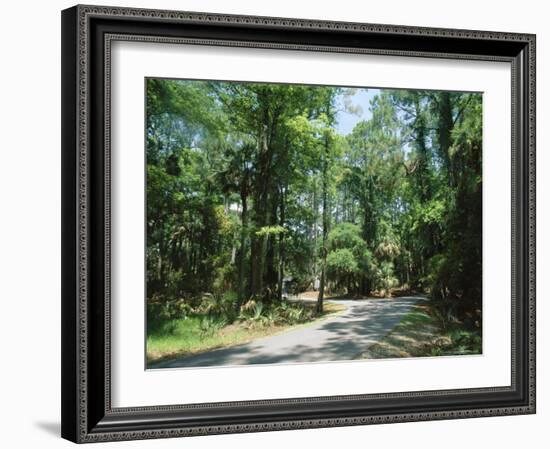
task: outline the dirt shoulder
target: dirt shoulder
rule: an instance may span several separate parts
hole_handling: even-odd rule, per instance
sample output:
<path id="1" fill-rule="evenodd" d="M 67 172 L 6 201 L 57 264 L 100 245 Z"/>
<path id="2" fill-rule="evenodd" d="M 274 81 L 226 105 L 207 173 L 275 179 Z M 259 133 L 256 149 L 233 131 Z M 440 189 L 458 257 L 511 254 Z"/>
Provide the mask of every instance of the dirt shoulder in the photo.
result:
<path id="1" fill-rule="evenodd" d="M 456 355 L 481 354 L 481 336 L 475 332 L 452 329 L 443 330 L 438 320 L 430 314 L 429 300 L 419 301 L 415 306 L 394 329 L 379 342 L 372 345 L 355 358 L 360 359 L 376 359 L 399 358 L 433 356 L 442 355 Z"/>

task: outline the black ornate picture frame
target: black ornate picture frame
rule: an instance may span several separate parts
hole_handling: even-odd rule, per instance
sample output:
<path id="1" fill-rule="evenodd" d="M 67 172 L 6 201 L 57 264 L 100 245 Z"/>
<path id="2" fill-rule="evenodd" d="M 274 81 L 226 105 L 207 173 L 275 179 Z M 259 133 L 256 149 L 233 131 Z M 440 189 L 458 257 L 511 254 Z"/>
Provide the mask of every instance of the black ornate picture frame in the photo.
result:
<path id="1" fill-rule="evenodd" d="M 244 16 L 79 5 L 62 12 L 62 437 L 78 443 L 356 425 L 535 413 L 535 35 L 525 34 Z M 111 212 L 110 193 L 110 71 L 111 43 L 118 40 L 164 43 L 189 43 L 265 49 L 279 49 L 507 62 L 511 65 L 512 237 L 511 386 L 502 387 L 311 397 L 293 397 L 285 399 L 121 408 L 112 408 L 111 374 L 110 217 Z"/>

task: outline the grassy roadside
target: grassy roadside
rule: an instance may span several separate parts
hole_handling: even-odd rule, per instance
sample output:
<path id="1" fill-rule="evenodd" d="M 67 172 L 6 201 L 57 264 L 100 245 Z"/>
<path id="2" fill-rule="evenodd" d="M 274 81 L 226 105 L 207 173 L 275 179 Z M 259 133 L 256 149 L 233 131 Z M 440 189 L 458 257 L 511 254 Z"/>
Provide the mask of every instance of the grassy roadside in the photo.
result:
<path id="1" fill-rule="evenodd" d="M 458 323 L 451 324 L 444 330 L 436 317 L 432 315 L 428 301 L 420 301 L 403 319 L 394 329 L 379 342 L 371 346 L 356 359 L 375 359 L 453 355 L 481 354 L 481 333 L 477 330 L 466 330 Z"/>
<path id="2" fill-rule="evenodd" d="M 259 322 L 237 321 L 231 324 L 219 327 L 215 326 L 205 329 L 203 317 L 197 316 L 167 320 L 153 332 L 148 335 L 147 342 L 147 366 L 152 365 L 161 361 L 197 354 L 215 349 L 224 348 L 246 343 L 256 339 L 281 333 L 288 330 L 311 325 L 340 313 L 347 309 L 343 304 L 325 303 L 323 314 L 303 323 L 297 324 L 280 324 Z"/>

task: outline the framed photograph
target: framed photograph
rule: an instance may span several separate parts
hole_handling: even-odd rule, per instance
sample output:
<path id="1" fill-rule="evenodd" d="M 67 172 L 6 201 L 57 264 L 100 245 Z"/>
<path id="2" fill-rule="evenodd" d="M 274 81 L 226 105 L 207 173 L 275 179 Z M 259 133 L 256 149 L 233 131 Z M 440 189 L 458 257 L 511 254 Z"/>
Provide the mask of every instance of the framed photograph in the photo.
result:
<path id="1" fill-rule="evenodd" d="M 62 12 L 62 437 L 78 443 L 535 413 L 535 35 L 522 34 L 75 5 Z"/>

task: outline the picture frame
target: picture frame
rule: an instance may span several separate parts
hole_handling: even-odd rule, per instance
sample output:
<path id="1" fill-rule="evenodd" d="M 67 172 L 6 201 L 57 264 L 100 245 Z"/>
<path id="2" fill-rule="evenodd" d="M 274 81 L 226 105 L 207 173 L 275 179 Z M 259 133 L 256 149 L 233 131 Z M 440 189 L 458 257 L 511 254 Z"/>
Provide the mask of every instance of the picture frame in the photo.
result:
<path id="1" fill-rule="evenodd" d="M 247 432 L 523 414 L 535 414 L 535 41 L 535 35 L 504 32 L 477 31 L 280 18 L 78 5 L 62 12 L 62 402 L 62 437 L 77 443 Z M 511 326 L 510 385 L 474 388 L 436 389 L 345 395 L 290 397 L 272 399 L 119 407 L 113 407 L 111 338 L 113 334 L 111 291 L 111 222 L 111 110 L 111 44 L 116 41 L 138 41 L 164 45 L 180 43 L 261 49 L 296 50 L 303 52 L 327 52 L 468 61 L 500 61 L 510 65 L 511 75 L 511 230 Z"/>

